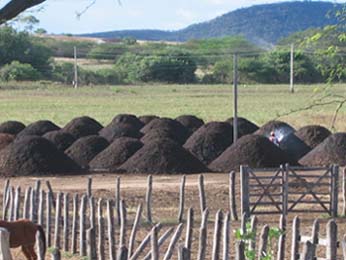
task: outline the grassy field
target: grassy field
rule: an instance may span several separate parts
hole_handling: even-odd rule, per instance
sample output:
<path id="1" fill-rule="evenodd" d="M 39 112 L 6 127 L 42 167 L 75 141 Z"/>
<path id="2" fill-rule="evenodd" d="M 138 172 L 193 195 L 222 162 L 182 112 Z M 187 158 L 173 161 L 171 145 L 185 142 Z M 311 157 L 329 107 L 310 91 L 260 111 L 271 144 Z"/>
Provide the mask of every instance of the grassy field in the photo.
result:
<path id="1" fill-rule="evenodd" d="M 232 87 L 227 85 L 156 85 L 134 86 L 109 86 L 83 87 L 76 90 L 71 87 L 40 82 L 42 83 L 0 83 L 0 121 L 11 120 L 18 120 L 28 123 L 42 119 L 49 119 L 62 126 L 76 116 L 89 115 L 104 124 L 108 123 L 117 113 L 132 113 L 138 115 L 154 114 L 173 118 L 183 114 L 191 114 L 201 117 L 206 121 L 217 120 L 225 120 L 233 115 L 233 104 Z M 296 86 L 296 94 L 289 94 L 287 85 L 251 85 L 239 87 L 239 115 L 253 121 L 258 124 L 262 124 L 272 119 L 278 119 L 286 121 L 297 127 L 309 124 L 320 124 L 330 127 L 331 122 L 334 112 L 337 107 L 336 103 L 328 105 L 315 107 L 311 110 L 305 110 L 286 116 L 278 117 L 293 110 L 306 107 L 325 95 L 325 92 L 315 90 L 322 89 L 324 85 L 306 86 Z M 336 127 L 338 131 L 346 131 L 346 108 L 341 108 Z M 342 95 L 345 91 L 346 85 L 337 85 L 330 89 L 330 95 Z M 330 97 L 322 101 L 327 102 L 337 99 L 334 97 Z"/>

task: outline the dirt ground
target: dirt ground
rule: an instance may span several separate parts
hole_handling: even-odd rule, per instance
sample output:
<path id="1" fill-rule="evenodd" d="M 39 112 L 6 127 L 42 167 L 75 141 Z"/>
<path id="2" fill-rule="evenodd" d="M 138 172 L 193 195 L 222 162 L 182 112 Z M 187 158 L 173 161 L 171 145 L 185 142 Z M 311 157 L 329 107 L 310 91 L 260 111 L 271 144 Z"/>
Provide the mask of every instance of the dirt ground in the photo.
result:
<path id="1" fill-rule="evenodd" d="M 92 189 L 92 193 L 95 198 L 114 199 L 115 193 L 116 177 L 121 176 L 121 196 L 126 202 L 129 222 L 128 225 L 128 235 L 129 235 L 138 203 L 144 203 L 147 184 L 147 176 L 136 175 L 96 174 L 92 176 L 93 182 Z M 175 175 L 162 175 L 160 176 L 153 176 L 153 210 L 154 222 L 164 224 L 161 234 L 170 227 L 176 227 L 177 223 L 179 196 L 179 189 L 181 176 Z M 214 225 L 214 220 L 217 210 L 222 208 L 225 213 L 229 210 L 228 174 L 205 174 L 205 189 L 207 197 L 207 206 L 210 211 L 208 226 L 208 243 L 207 254 L 210 256 L 212 245 L 212 240 Z M 86 192 L 87 182 L 89 175 L 83 176 L 72 176 L 39 178 L 31 177 L 12 178 L 10 181 L 15 188 L 19 184 L 22 188 L 30 186 L 34 186 L 36 180 L 40 179 L 42 182 L 42 187 L 46 190 L 45 181 L 49 180 L 53 188 L 54 192 L 60 191 L 72 194 L 77 193 L 82 194 Z M 195 213 L 194 233 L 192 258 L 197 257 L 200 216 L 200 211 L 198 191 L 198 175 L 188 175 L 186 181 L 186 186 L 185 209 L 192 207 Z M 311 227 L 315 217 L 321 220 L 320 236 L 325 238 L 325 227 L 328 220 L 327 214 L 319 213 L 300 213 L 302 234 L 307 235 L 311 234 Z M 279 226 L 279 215 L 272 214 L 258 216 L 259 222 L 258 230 L 260 230 L 265 223 L 274 228 Z M 287 226 L 286 260 L 290 258 L 290 242 L 291 238 L 290 231 L 294 214 L 289 214 Z M 235 252 L 235 239 L 233 233 L 234 230 L 240 227 L 240 221 L 231 221 L 231 241 L 230 254 L 233 256 Z M 346 233 L 346 218 L 338 218 L 338 235 L 339 241 Z M 144 222 L 138 235 L 137 246 L 151 228 L 150 225 Z M 237 205 L 238 217 L 240 213 L 240 202 L 239 179 L 237 175 L 236 184 Z M 79 257 L 63 253 L 63 259 L 84 259 Z M 325 248 L 319 245 L 318 250 L 319 257 L 325 256 Z M 14 259 L 19 260 L 23 259 L 19 251 L 14 249 Z M 162 258 L 168 243 L 168 240 L 162 248 L 160 252 Z M 146 215 L 146 211 L 144 206 L 142 221 L 145 222 Z M 0 187 L 4 186 L 5 179 L 0 179 Z M 183 242 L 185 238 L 185 228 L 180 241 Z M 339 212 L 341 212 L 342 203 L 339 203 Z M 116 241 L 118 238 L 118 226 L 116 232 Z M 339 198 L 339 202 L 342 201 L 340 192 Z M 274 251 L 276 251 L 275 242 L 274 240 Z M 176 253 L 173 258 L 176 259 Z"/>

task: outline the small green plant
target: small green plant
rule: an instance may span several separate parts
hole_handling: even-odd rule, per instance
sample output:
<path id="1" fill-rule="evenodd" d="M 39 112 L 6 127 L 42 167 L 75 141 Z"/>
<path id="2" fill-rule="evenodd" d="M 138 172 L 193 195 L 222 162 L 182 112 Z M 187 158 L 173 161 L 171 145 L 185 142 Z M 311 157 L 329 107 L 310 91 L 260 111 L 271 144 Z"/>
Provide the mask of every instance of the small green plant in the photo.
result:
<path id="1" fill-rule="evenodd" d="M 243 241 L 245 244 L 245 256 L 247 260 L 255 260 L 256 256 L 256 253 L 254 249 L 250 249 L 250 244 L 256 240 L 256 233 L 252 230 L 251 226 L 251 222 L 247 222 L 246 225 L 245 234 L 241 228 L 235 230 L 235 236 L 238 241 Z M 268 238 L 268 243 L 266 255 L 261 257 L 261 260 L 270 260 L 274 259 L 273 246 L 273 239 L 277 239 L 283 234 L 283 230 L 277 227 L 271 227 L 270 229 L 269 227 Z"/>

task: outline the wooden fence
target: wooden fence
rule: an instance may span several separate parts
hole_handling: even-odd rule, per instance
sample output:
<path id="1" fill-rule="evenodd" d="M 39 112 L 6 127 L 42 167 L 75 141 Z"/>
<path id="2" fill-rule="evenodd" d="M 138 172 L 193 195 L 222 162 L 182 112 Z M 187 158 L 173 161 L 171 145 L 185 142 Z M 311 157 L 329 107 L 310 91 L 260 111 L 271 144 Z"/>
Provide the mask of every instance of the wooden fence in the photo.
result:
<path id="1" fill-rule="evenodd" d="M 178 225 L 153 223 L 152 208 L 153 180 L 152 176 L 148 177 L 145 205 L 139 204 L 134 219 L 128 218 L 126 202 L 120 197 L 121 180 L 118 176 L 115 181 L 115 194 L 114 199 L 104 200 L 93 197 L 92 188 L 92 178 L 88 179 L 86 191 L 83 195 L 54 192 L 49 182 L 43 183 L 38 180 L 34 187 L 27 187 L 24 192 L 20 187 L 12 187 L 7 180 L 4 185 L 2 214 L 4 220 L 15 220 L 19 218 L 28 218 L 40 224 L 45 228 L 48 246 L 54 248 L 52 252 L 52 259 L 61 259 L 61 251 L 68 252 L 92 259 L 155 259 L 194 259 L 203 260 L 210 257 L 214 260 L 222 259 L 229 260 L 233 255 L 236 260 L 246 259 L 246 254 L 250 251 L 255 251 L 259 260 L 267 254 L 269 242 L 269 225 L 264 225 L 259 233 L 258 221 L 256 216 L 249 218 L 247 214 L 242 214 L 240 228 L 242 234 L 248 233 L 247 223 L 251 223 L 251 232 L 257 233 L 257 240 L 238 239 L 234 247 L 231 246 L 232 231 L 238 228 L 236 224 L 237 217 L 235 190 L 235 181 L 236 173 L 232 172 L 229 176 L 229 211 L 218 210 L 214 219 L 210 216 L 206 199 L 203 174 L 198 177 L 198 186 L 200 206 L 197 211 L 191 208 L 185 210 L 185 191 L 186 177 L 182 176 L 179 192 L 179 200 L 177 220 Z M 338 241 L 336 221 L 330 220 L 327 226 L 326 238 L 319 238 L 319 220 L 314 221 L 311 235 L 305 236 L 300 233 L 300 221 L 297 216 L 293 222 L 291 233 L 292 241 L 291 260 L 304 259 L 316 259 L 316 246 L 324 246 L 326 253 L 324 258 L 318 258 L 331 260 L 342 259 L 346 260 L 346 237 Z M 285 253 L 287 246 L 287 232 L 282 232 L 275 245 L 275 259 L 289 259 Z M 286 231 L 286 216 L 282 214 L 280 224 L 280 230 Z M 215 227 L 212 238 L 208 232 L 211 224 Z M 199 224 L 196 220 L 196 213 L 202 217 Z M 346 173 L 344 172 L 343 187 L 345 191 Z M 198 248 L 197 252 L 193 254 L 193 248 Z M 345 192 L 342 199 L 346 201 Z M 185 229 L 186 235 L 182 235 Z"/>

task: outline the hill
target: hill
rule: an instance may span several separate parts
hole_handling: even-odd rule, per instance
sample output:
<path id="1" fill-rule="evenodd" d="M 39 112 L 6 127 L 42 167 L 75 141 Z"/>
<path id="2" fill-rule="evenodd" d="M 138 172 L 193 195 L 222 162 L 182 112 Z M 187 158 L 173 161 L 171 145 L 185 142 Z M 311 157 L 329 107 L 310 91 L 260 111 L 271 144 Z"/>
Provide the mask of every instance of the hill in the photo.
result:
<path id="1" fill-rule="evenodd" d="M 239 9 L 228 13 L 209 21 L 192 25 L 180 30 L 174 31 L 150 30 L 127 30 L 85 34 L 84 36 L 107 38 L 120 38 L 131 37 L 142 40 L 186 41 L 192 39 L 199 39 L 220 37 L 238 35 L 244 36 L 252 42 L 262 46 L 266 46 L 277 43 L 281 39 L 293 33 L 311 28 L 317 28 L 337 23 L 333 15 L 329 16 L 333 18 L 328 18 L 328 14 L 331 14 L 343 6 L 340 4 L 334 4 L 330 2 L 321 2 L 317 1 L 309 2 L 300 2 L 285 2 L 273 4 L 267 4 L 252 6 L 253 7 Z"/>

